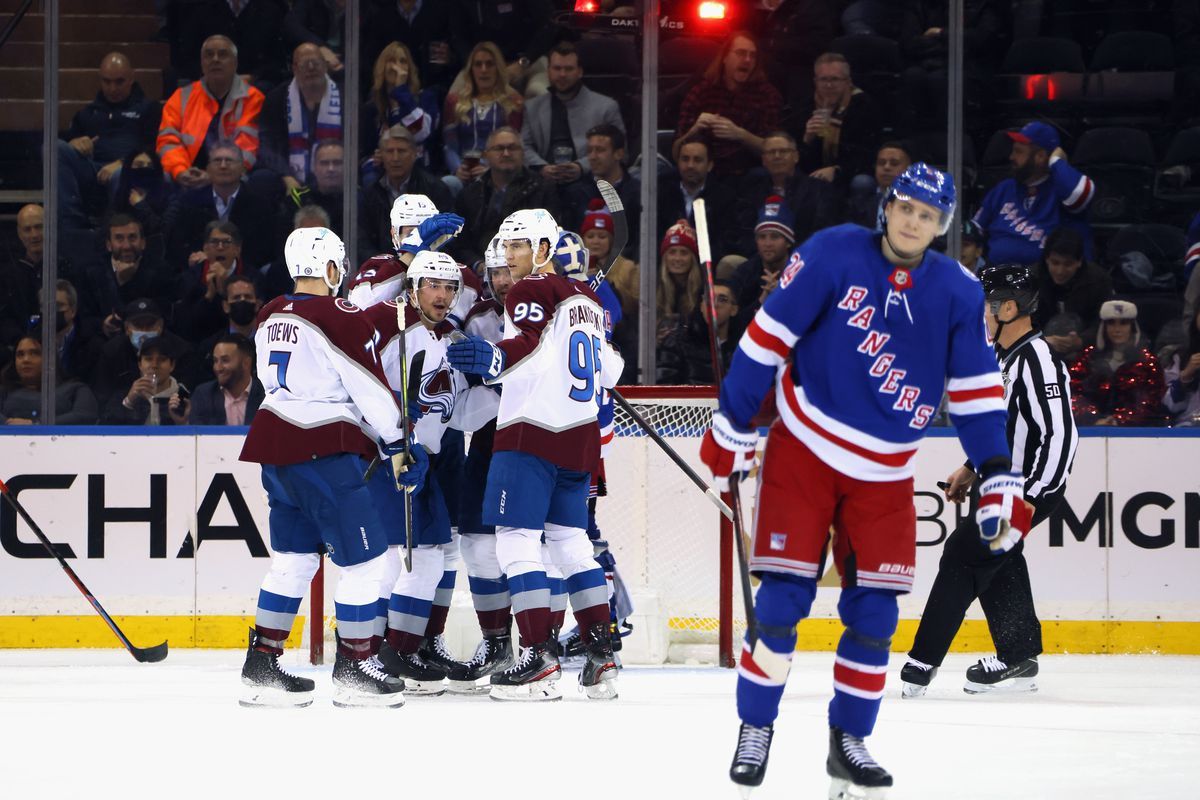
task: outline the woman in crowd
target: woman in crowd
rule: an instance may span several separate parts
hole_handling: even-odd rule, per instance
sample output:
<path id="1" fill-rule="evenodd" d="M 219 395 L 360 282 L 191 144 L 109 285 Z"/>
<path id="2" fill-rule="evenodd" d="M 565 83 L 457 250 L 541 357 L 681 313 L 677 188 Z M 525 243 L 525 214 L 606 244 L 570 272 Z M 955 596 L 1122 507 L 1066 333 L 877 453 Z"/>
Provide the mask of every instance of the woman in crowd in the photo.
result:
<path id="1" fill-rule="evenodd" d="M 494 130 L 506 126 L 520 131 L 523 117 L 523 97 L 509 86 L 504 57 L 496 44 L 486 41 L 478 44 L 473 48 L 464 67 L 447 96 L 442 117 L 445 166 L 451 178 L 458 179 L 456 189 L 483 174 L 487 167 L 479 162 L 488 138 Z"/>
<path id="2" fill-rule="evenodd" d="M 1072 401 L 1077 422 L 1082 425 L 1163 426 L 1167 420 L 1161 405 L 1165 387 L 1158 362 L 1141 333 L 1137 321 L 1137 308 L 1133 303 L 1123 300 L 1109 300 L 1100 307 L 1100 324 L 1095 345 L 1089 345 L 1070 368 Z"/>
<path id="3" fill-rule="evenodd" d="M 1194 315 L 1186 343 L 1169 356 L 1169 365 L 1165 372 L 1166 391 L 1163 401 L 1164 406 L 1173 416 L 1173 426 L 1200 426 L 1200 311 Z"/>
<path id="4" fill-rule="evenodd" d="M 373 81 L 368 102 L 364 103 L 362 112 L 361 153 L 365 155 L 362 172 L 362 184 L 367 187 L 379 177 L 381 160 L 378 145 L 381 133 L 394 125 L 403 125 L 411 131 L 420 150 L 419 163 L 427 167 L 432 166 L 438 121 L 437 97 L 431 89 L 422 89 L 418 71 L 408 48 L 400 42 L 391 42 L 377 57 L 373 71 Z"/>
<path id="5" fill-rule="evenodd" d="M 659 272 L 657 304 L 657 346 L 661 352 L 664 348 L 675 350 L 674 338 L 683 334 L 688 320 L 699 305 L 705 282 L 698 260 L 698 248 L 695 231 L 685 219 L 680 219 L 667 230 L 660 245 L 661 266 Z"/>
<path id="6" fill-rule="evenodd" d="M 146 238 L 164 235 L 164 218 L 173 193 L 172 186 L 166 179 L 157 152 L 150 148 L 136 149 L 125 158 L 115 180 L 111 205 L 112 214 L 129 214 L 141 223 Z"/>
<path id="7" fill-rule="evenodd" d="M 9 425 L 33 425 L 39 422 L 43 360 L 40 330 L 34 330 L 20 338 L 16 346 L 14 360 L 0 374 L 0 422 Z M 55 424 L 68 425 L 95 424 L 98 416 L 98 403 L 92 391 L 78 380 L 58 380 L 55 393 Z"/>

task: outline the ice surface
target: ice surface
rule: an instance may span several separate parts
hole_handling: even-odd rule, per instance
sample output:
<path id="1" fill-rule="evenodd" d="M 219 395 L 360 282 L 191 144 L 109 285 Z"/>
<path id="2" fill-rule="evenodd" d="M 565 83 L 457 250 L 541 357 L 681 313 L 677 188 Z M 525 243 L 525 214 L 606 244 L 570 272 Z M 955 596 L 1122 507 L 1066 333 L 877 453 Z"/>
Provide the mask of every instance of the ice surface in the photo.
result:
<path id="1" fill-rule="evenodd" d="M 307 667 L 290 651 L 284 662 L 318 681 L 317 701 L 310 708 L 293 710 L 242 709 L 236 703 L 242 652 L 178 650 L 161 664 L 139 665 L 121 650 L 0 651 L 0 798 L 325 798 L 369 796 L 393 798 L 736 799 L 738 795 L 726 775 L 736 736 L 733 671 L 701 667 L 629 667 L 620 674 L 620 700 L 609 703 L 588 702 L 576 689 L 574 671 L 564 676 L 564 702 L 531 706 L 500 704 L 485 698 L 412 698 L 399 710 L 348 710 L 332 708 L 328 668 Z M 1089 798 L 1200 798 L 1200 658 L 1145 656 L 1043 656 L 1038 694 L 970 697 L 961 692 L 962 673 L 975 657 L 950 656 L 924 699 L 899 699 L 899 655 L 892 659 L 887 694 L 870 750 L 896 777 L 892 800 Z M 753 800 L 825 798 L 826 707 L 830 695 L 832 653 L 798 653 L 784 699 L 767 778 Z"/>

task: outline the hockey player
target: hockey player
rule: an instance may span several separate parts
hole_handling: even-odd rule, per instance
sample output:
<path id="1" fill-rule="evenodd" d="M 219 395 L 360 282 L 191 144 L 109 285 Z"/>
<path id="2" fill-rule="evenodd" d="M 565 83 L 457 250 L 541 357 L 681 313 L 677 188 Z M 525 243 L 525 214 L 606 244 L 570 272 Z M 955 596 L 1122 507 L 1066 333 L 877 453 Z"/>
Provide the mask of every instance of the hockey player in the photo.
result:
<path id="1" fill-rule="evenodd" d="M 550 648 L 550 615 L 547 603 L 548 584 L 540 547 L 543 532 L 555 564 L 564 576 L 577 622 L 585 634 L 589 655 L 579 679 L 590 698 L 615 698 L 616 669 L 608 636 L 608 595 L 603 572 L 592 556 L 592 547 L 586 535 L 588 485 L 599 460 L 598 395 L 614 385 L 624 363 L 605 340 L 602 306 L 589 288 L 555 274 L 553 252 L 560 230 L 545 209 L 516 211 L 502 222 L 499 233 L 515 284 L 505 300 L 504 338 L 496 345 L 474 336 L 449 347 L 451 365 L 502 385 L 493 457 L 485 493 L 483 522 L 497 526 L 497 556 L 508 581 L 521 641 L 520 655 L 512 667 L 491 677 L 494 700 L 553 700 L 562 697 L 556 683 L 562 668 Z"/>
<path id="2" fill-rule="evenodd" d="M 387 545 L 386 532 L 362 476 L 366 461 L 379 452 L 363 425 L 378 435 L 402 485 L 416 490 L 422 484 L 429 462 L 418 450 L 413 464 L 397 463 L 403 456 L 399 408 L 387 384 L 374 348 L 375 332 L 359 308 L 335 296 L 345 274 L 345 249 L 339 238 L 325 227 L 294 230 L 285 244 L 285 261 L 295 281 L 295 293 L 275 299 L 260 311 L 256 336 L 257 370 L 267 394 L 247 436 L 240 460 L 259 463 L 270 508 L 271 545 L 275 555 L 260 589 L 256 619 L 241 677 L 249 688 L 243 705 L 310 705 L 315 682 L 288 674 L 277 663 L 303 597 L 325 550 L 341 571 L 335 595 L 338 625 L 337 653 L 333 674 L 336 705 L 401 705 L 403 684 L 385 673 L 371 651 L 372 624 Z"/>
<path id="3" fill-rule="evenodd" d="M 772 386 L 780 415 L 768 434 L 760 477 L 750 569 L 761 578 L 755 605 L 757 628 L 748 631 L 739 666 L 738 711 L 742 721 L 730 777 L 747 788 L 761 784 L 799 622 L 810 612 L 829 530 L 833 528 L 833 555 L 843 583 L 838 608 L 845 630 L 838 645 L 834 671 L 834 697 L 828 708 L 830 797 L 880 797 L 893 779 L 869 754 L 863 741 L 873 730 L 884 688 L 888 651 L 898 618 L 897 596 L 911 590 L 915 560 L 915 512 L 912 497 L 913 457 L 945 390 L 961 444 L 983 475 L 979 520 L 982 538 L 992 541 L 1029 526 L 1021 498 L 1021 476 L 1012 472 L 1004 428 L 1003 386 L 983 326 L 983 297 L 978 281 L 952 259 L 927 249 L 935 236 L 946 231 L 954 214 L 955 194 L 951 176 L 917 162 L 895 180 L 885 196 L 886 226 L 879 233 L 848 224 L 818 232 L 792 253 L 778 285 L 742 337 L 721 390 L 719 407 L 700 453 L 720 484 L 752 462 L 757 435 L 750 422 Z"/>
<path id="4" fill-rule="evenodd" d="M 1042 630 L 1034 608 L 1027 565 L 1017 529 L 989 544 L 980 541 L 974 516 L 969 514 L 947 539 L 936 578 L 931 588 L 908 660 L 901 672 L 904 697 L 922 696 L 946 654 L 971 603 L 978 597 L 997 649 L 996 657 L 986 657 L 968 669 L 965 691 L 972 694 L 996 690 L 1035 691 Z M 1037 280 L 1031 266 L 1003 264 L 985 267 L 979 274 L 987 302 L 986 321 L 1003 374 L 1008 414 L 1008 438 L 1013 451 L 1014 468 L 1024 476 L 1024 499 L 1032 506 L 1031 527 L 1046 519 L 1061 502 L 1079 437 L 1072 414 L 1069 374 L 1030 321 L 1038 300 Z M 978 478 L 970 462 L 952 473 L 945 488 L 946 498 L 959 504 L 970 494 L 972 508 L 979 503 L 978 493 L 972 490 Z"/>

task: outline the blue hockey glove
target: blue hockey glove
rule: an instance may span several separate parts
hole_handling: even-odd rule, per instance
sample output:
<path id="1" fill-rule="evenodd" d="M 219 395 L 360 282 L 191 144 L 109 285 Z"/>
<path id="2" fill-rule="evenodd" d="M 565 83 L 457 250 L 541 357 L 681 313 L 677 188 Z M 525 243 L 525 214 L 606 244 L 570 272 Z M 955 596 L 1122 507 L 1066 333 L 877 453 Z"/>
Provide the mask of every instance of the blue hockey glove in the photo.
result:
<path id="1" fill-rule="evenodd" d="M 462 217 L 452 213 L 439 213 L 421 223 L 405 237 L 400 246 L 399 251 L 415 254 L 427 250 L 438 250 L 461 231 L 465 221 Z"/>
<path id="2" fill-rule="evenodd" d="M 470 336 L 453 344 L 447 350 L 448 360 L 453 368 L 467 374 L 475 374 L 490 379 L 496 379 L 505 369 L 505 355 L 500 348 L 480 337 Z"/>
<path id="3" fill-rule="evenodd" d="M 419 492 L 423 486 L 429 469 L 429 457 L 423 446 L 416 443 L 412 443 L 408 457 L 405 455 L 403 442 L 397 441 L 380 445 L 391 461 L 393 474 L 396 481 L 397 490 L 412 493 Z"/>
<path id="4" fill-rule="evenodd" d="M 1011 471 L 996 472 L 984 479 L 980 486 L 980 500 L 976 515 L 976 521 L 980 529 L 980 535 L 993 551 L 1003 552 L 1012 548 L 1029 530 L 1031 518 L 1023 493 L 1023 480 L 1021 474 Z"/>

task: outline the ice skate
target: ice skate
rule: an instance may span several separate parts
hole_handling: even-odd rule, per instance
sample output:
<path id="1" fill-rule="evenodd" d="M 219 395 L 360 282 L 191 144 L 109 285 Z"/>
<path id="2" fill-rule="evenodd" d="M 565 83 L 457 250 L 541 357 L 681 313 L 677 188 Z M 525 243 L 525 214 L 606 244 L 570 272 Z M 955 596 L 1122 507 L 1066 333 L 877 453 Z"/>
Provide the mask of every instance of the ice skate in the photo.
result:
<path id="1" fill-rule="evenodd" d="M 924 696 L 930 683 L 937 673 L 937 668 L 909 658 L 903 667 L 900 674 L 902 685 L 902 698 L 914 698 Z"/>
<path id="2" fill-rule="evenodd" d="M 993 656 L 987 656 L 967 669 L 964 691 L 969 694 L 978 694 L 992 692 L 1012 693 L 1038 691 L 1035 679 L 1038 673 L 1038 663 L 1036 657 L 1023 660 L 1011 666 Z"/>
<path id="3" fill-rule="evenodd" d="M 382 667 L 388 675 L 402 681 L 405 691 L 411 696 L 433 697 L 443 694 L 446 690 L 445 682 L 446 672 L 439 667 L 428 663 L 423 659 L 419 651 L 415 653 L 400 654 L 385 641 L 382 645 L 378 657 Z"/>
<path id="4" fill-rule="evenodd" d="M 338 707 L 379 707 L 398 708 L 404 704 L 403 681 L 388 674 L 384 669 L 377 655 L 357 661 L 338 652 L 333 672 L 333 681 L 335 688 L 333 704 Z"/>
<path id="5" fill-rule="evenodd" d="M 458 666 L 448 673 L 448 689 L 451 694 L 486 694 L 491 692 L 490 678 L 493 673 L 507 669 L 513 662 L 511 636 L 505 635 L 484 636 L 471 659 L 466 662 L 459 662 Z"/>
<path id="6" fill-rule="evenodd" d="M 828 800 L 877 800 L 886 797 L 887 789 L 893 785 L 893 777 L 875 761 L 867 750 L 863 739 L 851 735 L 835 727 L 830 727 L 830 748 L 827 760 L 827 773 L 832 778 Z"/>
<path id="7" fill-rule="evenodd" d="M 440 634 L 432 639 L 427 637 L 418 651 L 418 655 L 425 664 L 440 670 L 448 675 L 463 666 L 463 663 L 453 657 L 446 645 L 444 634 Z"/>
<path id="8" fill-rule="evenodd" d="M 559 643 L 559 657 L 562 662 L 573 664 L 580 662 L 586 656 L 586 650 L 578 627 L 573 627 L 568 635 L 560 638 Z"/>
<path id="9" fill-rule="evenodd" d="M 749 797 L 752 789 L 761 785 L 764 778 L 771 744 L 773 737 L 773 725 L 756 726 L 743 722 L 739 729 L 737 746 L 729 774 L 732 781 L 740 786 L 743 797 Z"/>
<path id="10" fill-rule="evenodd" d="M 492 699 L 500 701 L 552 701 L 561 700 L 562 695 L 557 683 L 561 675 L 561 667 L 557 659 L 550 654 L 544 641 L 528 647 L 521 647 L 519 657 L 514 664 L 502 671 L 492 672 L 490 695 Z"/>
<path id="11" fill-rule="evenodd" d="M 250 628 L 248 649 L 241 675 L 243 684 L 248 688 L 239 700 L 240 705 L 248 707 L 306 707 L 313 702 L 315 683 L 311 679 L 295 676 L 285 671 L 278 663 L 278 655 L 257 650 L 258 636 L 254 628 Z"/>
<path id="12" fill-rule="evenodd" d="M 586 660 L 579 676 L 580 685 L 589 699 L 606 700 L 616 699 L 618 695 L 616 686 L 617 664 L 609 636 L 609 626 L 605 624 L 596 624 L 589 629 L 590 639 L 586 646 L 587 650 Z"/>

